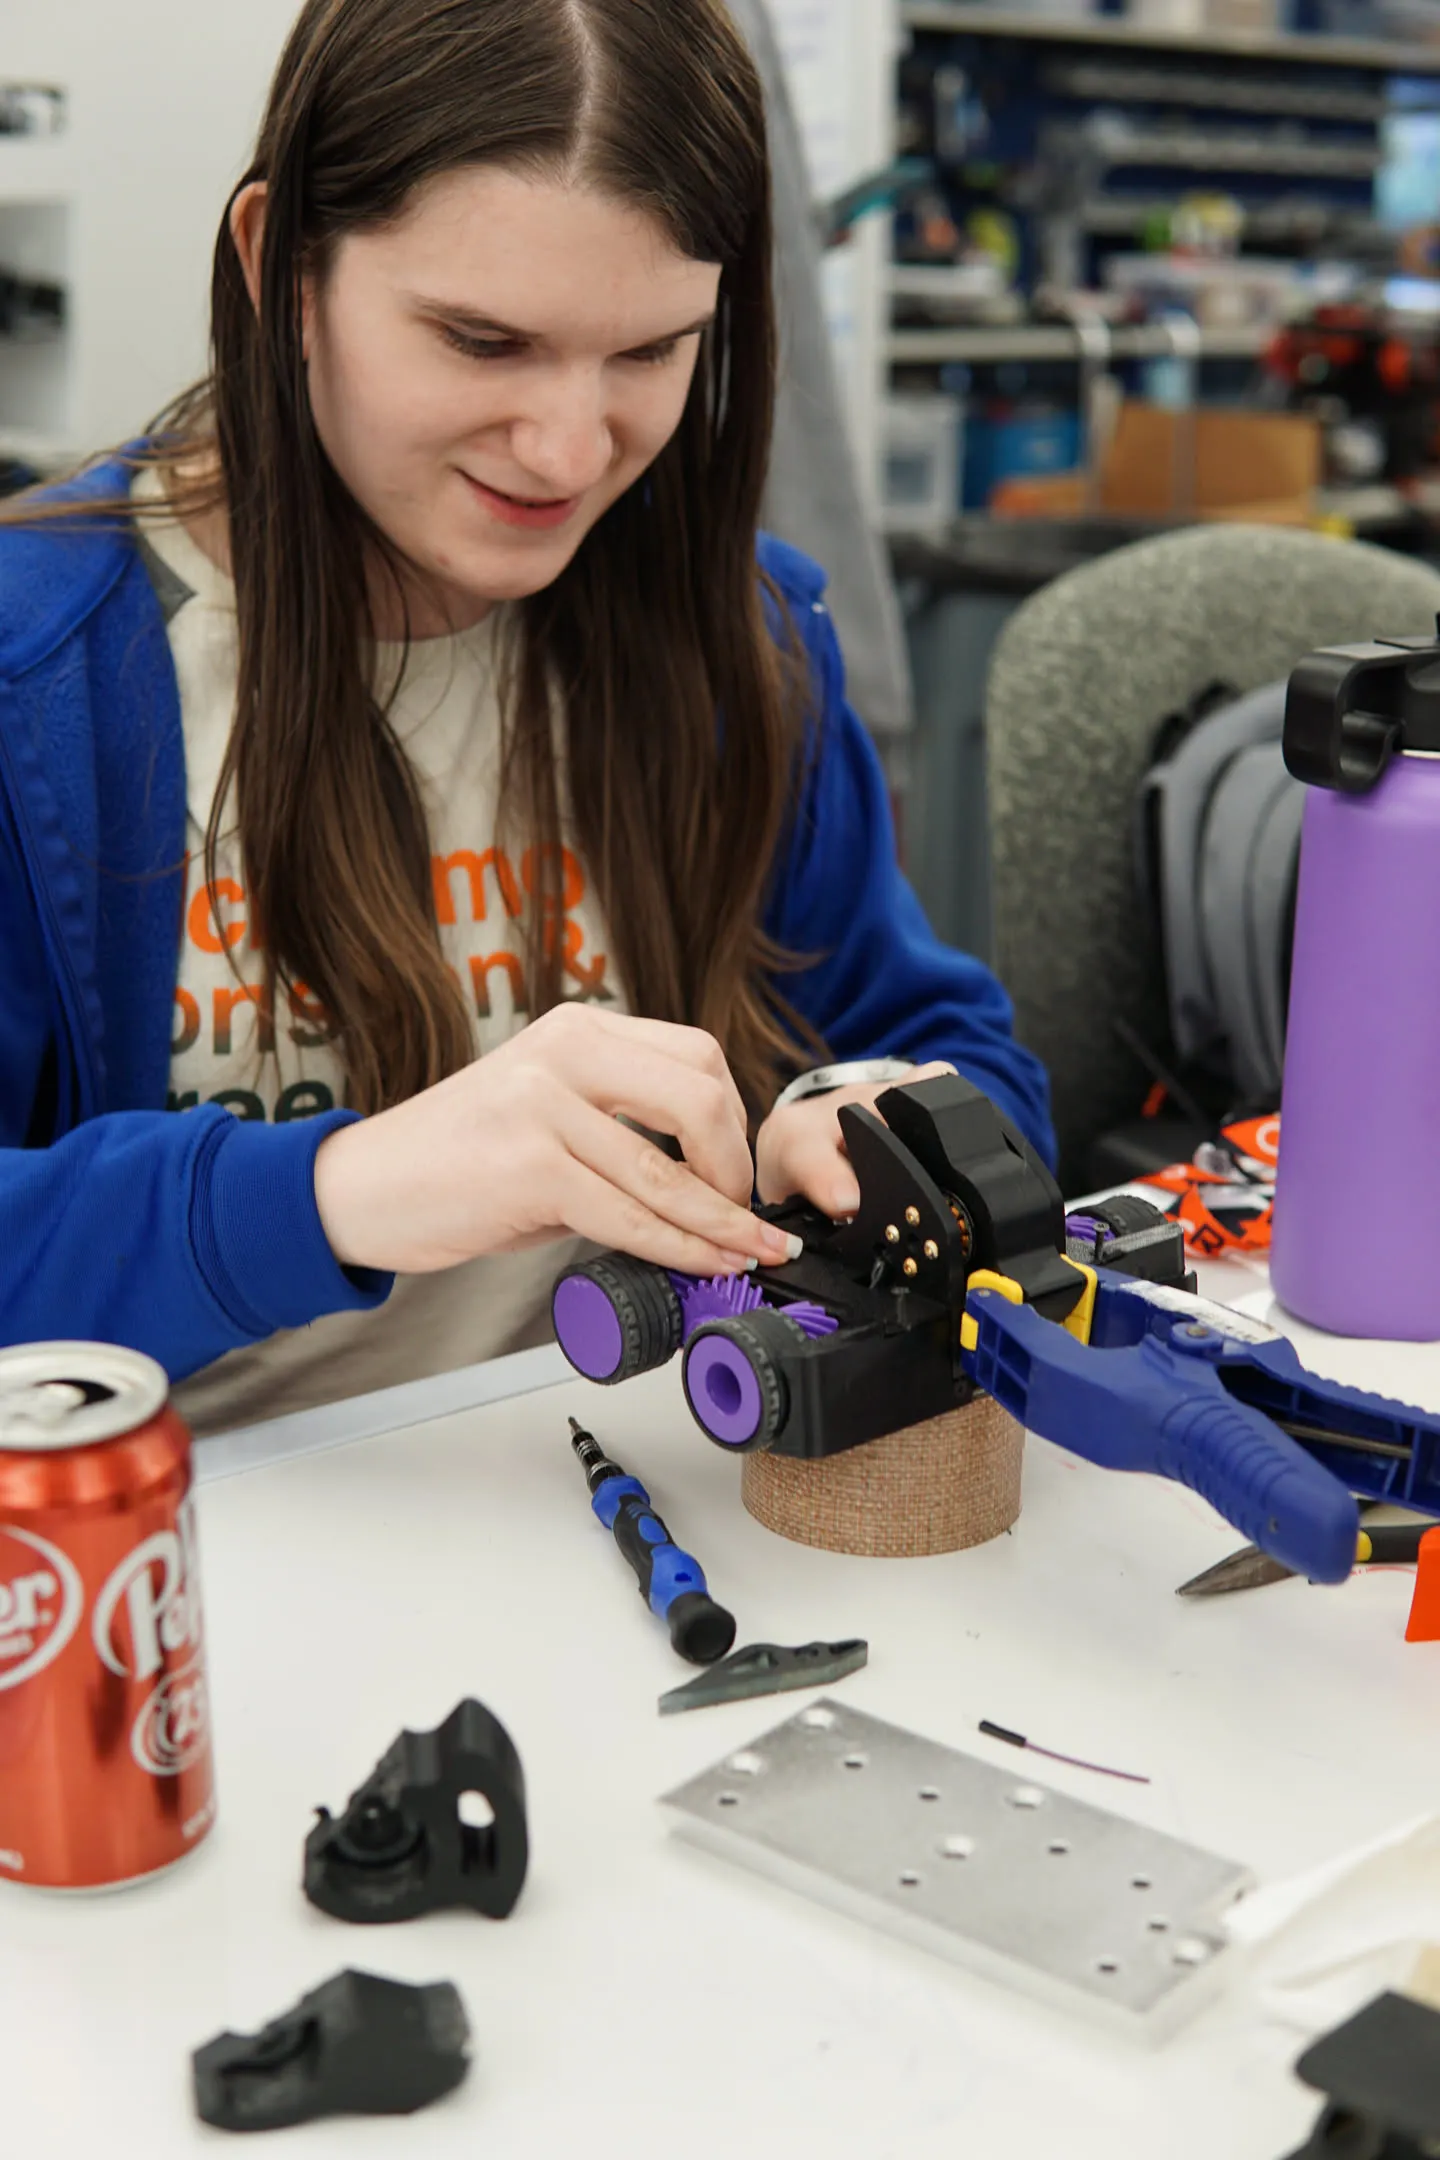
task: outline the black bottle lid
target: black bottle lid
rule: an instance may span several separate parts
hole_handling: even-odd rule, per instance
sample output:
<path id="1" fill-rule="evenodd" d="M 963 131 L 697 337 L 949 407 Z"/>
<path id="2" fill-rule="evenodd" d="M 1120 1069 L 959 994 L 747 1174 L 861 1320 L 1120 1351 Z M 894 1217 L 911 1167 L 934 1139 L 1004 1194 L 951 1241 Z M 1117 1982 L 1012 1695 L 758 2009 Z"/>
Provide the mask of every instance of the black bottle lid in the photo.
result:
<path id="1" fill-rule="evenodd" d="M 1352 794 L 1366 793 L 1378 782 L 1393 756 L 1402 751 L 1440 752 L 1440 642 L 1430 636 L 1333 647 L 1311 653 L 1294 668 L 1288 683 L 1282 750 L 1288 771 L 1304 783 Z"/>

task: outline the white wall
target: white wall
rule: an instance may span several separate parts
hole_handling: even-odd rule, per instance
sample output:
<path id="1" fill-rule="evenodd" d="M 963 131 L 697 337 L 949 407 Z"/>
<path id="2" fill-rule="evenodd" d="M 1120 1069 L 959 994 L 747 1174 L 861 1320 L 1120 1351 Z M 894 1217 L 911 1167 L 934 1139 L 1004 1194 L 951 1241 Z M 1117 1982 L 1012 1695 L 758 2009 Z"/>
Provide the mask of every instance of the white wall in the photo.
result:
<path id="1" fill-rule="evenodd" d="M 69 276 L 73 317 L 59 411 L 34 407 L 33 425 L 75 451 L 101 446 L 130 434 L 204 366 L 210 255 L 225 196 L 245 163 L 271 72 L 299 0 L 0 0 L 0 77 L 58 82 L 69 92 L 69 130 L 53 141 L 0 137 L 0 205 L 21 200 L 69 203 L 61 267 Z M 6 379 L 0 374 L 0 422 Z"/>
<path id="2" fill-rule="evenodd" d="M 853 181 L 888 164 L 895 154 L 894 70 L 899 41 L 896 0 L 767 0 L 805 143 L 817 199 L 828 201 Z M 830 252 L 823 267 L 826 307 L 864 500 L 874 509 L 879 487 L 879 411 L 884 364 L 881 340 L 889 309 L 885 273 L 891 249 L 888 218 L 864 219 L 851 242 Z"/>

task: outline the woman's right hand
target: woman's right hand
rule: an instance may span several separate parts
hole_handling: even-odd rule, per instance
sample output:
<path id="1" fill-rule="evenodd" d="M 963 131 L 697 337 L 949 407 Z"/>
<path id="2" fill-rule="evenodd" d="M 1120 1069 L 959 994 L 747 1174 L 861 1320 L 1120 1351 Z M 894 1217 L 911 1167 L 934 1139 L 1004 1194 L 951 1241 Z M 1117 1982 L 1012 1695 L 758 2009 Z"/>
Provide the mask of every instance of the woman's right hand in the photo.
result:
<path id="1" fill-rule="evenodd" d="M 743 1103 L 717 1041 L 700 1030 L 564 1002 L 464 1069 L 407 1101 L 330 1133 L 315 1154 L 315 1195 L 324 1233 L 341 1264 L 407 1274 L 435 1271 L 483 1254 L 515 1250 L 572 1232 L 685 1273 L 706 1276 L 793 1257 L 793 1241 L 749 1211 L 754 1173 Z M 683 1164 L 619 1121 L 622 1115 L 680 1140 Z"/>

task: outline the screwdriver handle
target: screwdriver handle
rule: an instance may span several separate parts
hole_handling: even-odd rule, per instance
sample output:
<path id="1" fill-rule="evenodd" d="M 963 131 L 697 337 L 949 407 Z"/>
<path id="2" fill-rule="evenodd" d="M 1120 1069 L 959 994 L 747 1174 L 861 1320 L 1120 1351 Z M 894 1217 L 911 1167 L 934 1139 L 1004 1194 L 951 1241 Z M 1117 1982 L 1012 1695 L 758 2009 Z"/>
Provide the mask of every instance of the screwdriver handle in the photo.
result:
<path id="1" fill-rule="evenodd" d="M 714 1662 L 731 1648 L 737 1631 L 734 1617 L 709 1596 L 703 1571 L 696 1560 L 677 1546 L 656 1512 L 644 1487 L 636 1479 L 622 1474 L 606 1479 L 592 1495 L 592 1511 L 610 1531 L 637 1578 L 641 1594 L 654 1612 L 667 1623 L 674 1648 L 687 1661 L 701 1665 Z"/>
<path id="2" fill-rule="evenodd" d="M 1421 1540 L 1435 1525 L 1429 1520 L 1417 1523 L 1370 1525 L 1361 1524 L 1357 1565 L 1414 1564 L 1418 1562 Z"/>
<path id="3" fill-rule="evenodd" d="M 572 1447 L 587 1476 L 593 1512 L 611 1534 L 636 1575 L 641 1593 L 657 1616 L 666 1621 L 674 1649 L 689 1662 L 707 1666 L 730 1651 L 736 1635 L 735 1617 L 710 1597 L 700 1563 L 676 1545 L 652 1505 L 644 1487 L 608 1458 L 592 1436 L 571 1416 Z"/>

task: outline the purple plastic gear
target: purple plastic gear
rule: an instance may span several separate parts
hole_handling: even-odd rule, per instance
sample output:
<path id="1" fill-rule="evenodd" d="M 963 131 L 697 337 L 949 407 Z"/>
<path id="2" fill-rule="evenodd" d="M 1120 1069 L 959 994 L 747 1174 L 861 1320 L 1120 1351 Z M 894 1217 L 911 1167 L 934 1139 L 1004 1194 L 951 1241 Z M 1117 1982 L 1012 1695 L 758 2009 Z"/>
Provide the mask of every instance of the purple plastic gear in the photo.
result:
<path id="1" fill-rule="evenodd" d="M 681 1305 L 684 1342 L 706 1322 L 738 1317 L 771 1303 L 751 1277 L 741 1274 L 702 1279 L 668 1271 Z M 809 1300 L 797 1300 L 778 1308 L 812 1340 L 834 1332 L 840 1324 L 833 1314 Z"/>
<path id="2" fill-rule="evenodd" d="M 695 1278 L 671 1271 L 670 1278 L 680 1300 L 684 1342 L 702 1325 L 711 1321 L 737 1317 L 752 1311 L 766 1302 L 760 1287 L 746 1275 L 720 1276 L 708 1279 Z"/>
<path id="3" fill-rule="evenodd" d="M 840 1324 L 835 1316 L 822 1307 L 810 1301 L 802 1300 L 780 1307 L 785 1318 L 795 1324 L 809 1337 L 813 1339 L 825 1336 L 835 1331 Z"/>
<path id="4" fill-rule="evenodd" d="M 1098 1246 L 1114 1234 L 1107 1225 L 1098 1219 L 1082 1213 L 1071 1213 L 1065 1219 L 1066 1236 L 1080 1239 L 1093 1246 Z"/>

